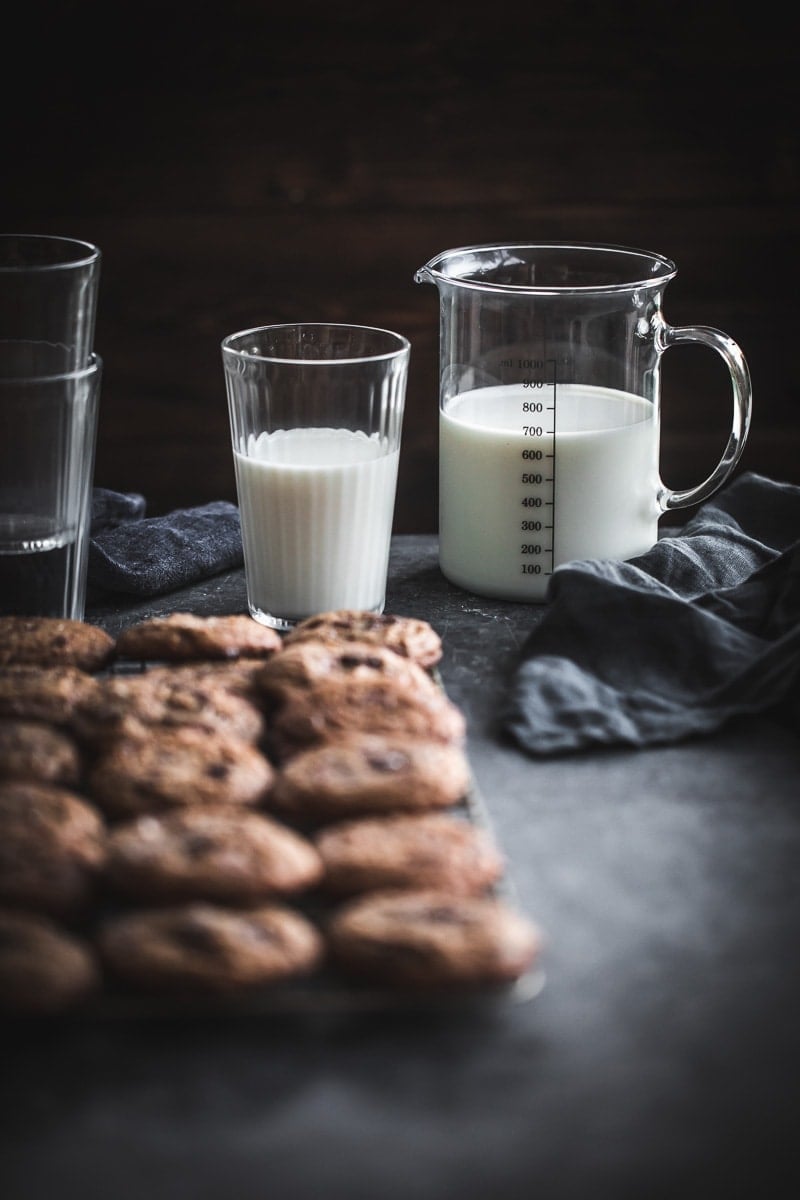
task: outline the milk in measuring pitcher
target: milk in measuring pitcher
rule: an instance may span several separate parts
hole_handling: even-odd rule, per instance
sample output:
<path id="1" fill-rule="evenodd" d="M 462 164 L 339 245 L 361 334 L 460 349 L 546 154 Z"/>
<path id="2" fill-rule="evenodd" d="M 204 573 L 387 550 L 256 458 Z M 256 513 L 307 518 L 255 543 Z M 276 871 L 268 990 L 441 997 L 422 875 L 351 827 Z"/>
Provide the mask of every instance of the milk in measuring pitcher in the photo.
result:
<path id="1" fill-rule="evenodd" d="M 246 453 L 234 452 L 249 605 L 261 612 L 295 620 L 318 612 L 341 608 L 376 609 L 383 604 L 400 451 L 387 452 L 378 436 L 343 429 L 301 428 L 250 437 Z"/>
<path id="2" fill-rule="evenodd" d="M 440 563 L 443 573 L 453 582 L 475 592 L 513 600 L 542 600 L 553 568 L 570 560 L 595 557 L 625 559 L 645 551 L 657 540 L 658 428 L 652 404 L 635 395 L 602 387 L 560 384 L 555 391 L 556 439 L 551 432 L 531 433 L 539 425 L 547 426 L 547 415 L 530 417 L 522 406 L 531 403 L 533 392 L 519 384 L 475 389 L 452 398 L 440 416 L 440 491 L 439 514 Z M 534 394 L 552 404 L 553 387 Z"/>

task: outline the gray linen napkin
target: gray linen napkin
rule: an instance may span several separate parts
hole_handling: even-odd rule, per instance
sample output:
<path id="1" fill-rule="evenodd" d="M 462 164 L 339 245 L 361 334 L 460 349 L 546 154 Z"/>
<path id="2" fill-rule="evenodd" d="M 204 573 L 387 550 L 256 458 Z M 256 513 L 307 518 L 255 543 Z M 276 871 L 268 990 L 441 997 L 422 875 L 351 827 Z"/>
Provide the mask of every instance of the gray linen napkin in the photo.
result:
<path id="1" fill-rule="evenodd" d="M 201 506 L 175 510 L 167 515 L 149 518 L 145 516 L 145 502 L 142 496 L 95 488 L 92 499 L 92 525 L 89 549 L 88 586 L 91 595 L 113 592 L 139 596 L 160 595 L 231 568 L 243 566 L 243 558 L 238 506 L 226 501 L 215 501 Z"/>
<path id="2" fill-rule="evenodd" d="M 677 536 L 664 536 L 648 553 L 626 562 L 589 560 L 558 568 L 551 579 L 547 612 L 521 649 L 501 716 L 501 726 L 522 748 L 537 756 L 615 745 L 641 746 L 667 743 L 717 730 L 733 716 L 768 709 L 792 693 L 800 676 L 800 488 L 746 472 L 704 505 Z"/>

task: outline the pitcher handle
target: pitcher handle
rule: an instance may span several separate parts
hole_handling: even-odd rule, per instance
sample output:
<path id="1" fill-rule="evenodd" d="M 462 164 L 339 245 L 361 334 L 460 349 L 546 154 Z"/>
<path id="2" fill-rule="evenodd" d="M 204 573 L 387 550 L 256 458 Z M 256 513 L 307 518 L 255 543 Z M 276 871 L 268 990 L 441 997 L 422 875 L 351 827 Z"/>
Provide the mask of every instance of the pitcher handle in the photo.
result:
<path id="1" fill-rule="evenodd" d="M 682 343 L 702 344 L 714 350 L 722 357 L 729 371 L 732 387 L 733 411 L 732 429 L 723 455 L 714 471 L 698 486 L 684 490 L 671 490 L 659 479 L 660 488 L 657 499 L 662 512 L 701 502 L 714 493 L 730 475 L 740 458 L 749 432 L 752 403 L 752 388 L 749 370 L 741 348 L 733 339 L 718 329 L 704 326 L 672 326 L 662 321 L 656 331 L 656 345 L 661 352 Z"/>

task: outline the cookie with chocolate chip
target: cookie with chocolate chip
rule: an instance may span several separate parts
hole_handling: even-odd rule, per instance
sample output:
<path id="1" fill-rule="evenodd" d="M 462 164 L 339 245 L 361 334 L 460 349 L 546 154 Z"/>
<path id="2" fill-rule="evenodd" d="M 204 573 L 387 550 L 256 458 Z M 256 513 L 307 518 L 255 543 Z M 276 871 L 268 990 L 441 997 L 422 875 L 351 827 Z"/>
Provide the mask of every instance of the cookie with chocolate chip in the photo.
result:
<path id="1" fill-rule="evenodd" d="M 62 1010 L 84 999 L 99 987 L 100 975 L 94 954 L 86 942 L 42 916 L 22 911 L 2 910 L 0 914 L 0 1011 L 18 1014 L 51 1013 Z"/>
<path id="2" fill-rule="evenodd" d="M 426 668 L 433 666 L 440 660 L 442 653 L 441 638 L 427 621 L 407 616 L 356 610 L 336 610 L 313 615 L 298 623 L 284 638 L 284 645 L 288 646 L 307 640 L 319 640 L 338 643 L 354 641 L 384 646 Z"/>
<path id="3" fill-rule="evenodd" d="M 62 728 L 44 722 L 0 718 L 0 780 L 14 779 L 47 782 L 74 786 L 79 781 L 82 767 L 80 751 L 74 739 Z"/>
<path id="4" fill-rule="evenodd" d="M 116 643 L 116 654 L 119 659 L 185 661 L 192 660 L 227 660 L 241 658 L 267 658 L 281 648 L 281 637 L 275 630 L 259 623 L 247 614 L 232 614 L 217 616 L 201 616 L 186 612 L 174 612 L 166 616 L 148 618 L 133 624 L 119 634 Z"/>
<path id="5" fill-rule="evenodd" d="M 252 904 L 267 897 L 298 893 L 317 884 L 323 874 L 320 855 L 309 840 L 276 820 L 256 812 L 233 811 L 230 807 L 207 806 L 146 816 L 116 827 L 110 834 L 106 877 L 116 890 L 149 903 L 163 901 L 212 900 L 235 904 Z"/>
<path id="6" fill-rule="evenodd" d="M 98 678 L 75 667 L 66 666 L 46 668 L 30 665 L 0 668 L 0 717 L 42 721 L 62 726 L 71 726 L 76 713 L 81 706 L 90 706 L 98 695 L 102 683 Z"/>
<path id="7" fill-rule="evenodd" d="M 0 666 L 69 666 L 93 673 L 101 669 L 111 660 L 115 645 L 114 638 L 101 628 L 83 621 L 50 617 L 2 616 L 0 620 Z"/>
<path id="8" fill-rule="evenodd" d="M 73 913 L 83 908 L 92 896 L 106 854 L 106 829 L 100 813 L 82 796 L 67 789 L 42 783 L 8 781 L 0 785 L 0 904 L 56 915 Z"/>
<path id="9" fill-rule="evenodd" d="M 447 809 L 457 804 L 467 794 L 471 780 L 468 761 L 462 745 L 400 734 L 350 733 L 340 739 L 304 749 L 283 763 L 277 774 L 269 798 L 270 806 L 292 818 L 325 821 L 370 814 Z"/>
<path id="10" fill-rule="evenodd" d="M 454 896 L 445 891 L 428 889 L 373 892 L 345 903 L 332 917 L 326 929 L 331 956 L 347 974 L 378 982 L 418 988 L 446 988 L 507 983 L 519 978 L 531 966 L 541 947 L 541 933 L 533 923 L 503 901 L 487 896 Z"/>
<path id="11" fill-rule="evenodd" d="M 230 994 L 262 985 L 271 985 L 311 972 L 320 961 L 324 943 L 316 927 L 300 913 L 276 902 L 243 911 L 202 902 L 161 909 L 133 912 L 108 920 L 97 933 L 100 952 L 110 971 L 124 981 L 144 989 L 194 994 Z"/>
<path id="12" fill-rule="evenodd" d="M 353 732 L 424 738 L 449 744 L 463 744 L 466 731 L 465 716 L 440 688 L 427 693 L 400 685 L 394 679 L 380 677 L 367 680 L 352 678 L 328 679 L 308 688 L 285 690 L 275 711 L 271 712 L 268 733 L 269 746 L 277 761 L 282 762 L 301 750 L 311 746 L 338 740 Z"/>
<path id="13" fill-rule="evenodd" d="M 118 737 L 97 755 L 87 774 L 87 792 L 105 813 L 114 818 L 132 817 L 167 809 L 213 804 L 241 806 L 256 805 L 263 799 L 273 782 L 274 770 L 264 755 L 248 741 L 228 733 L 186 726 L 171 728 L 154 728 L 145 732 Z"/>
<path id="14" fill-rule="evenodd" d="M 172 685 L 191 687 L 196 684 L 205 687 L 210 684 L 243 697 L 260 707 L 262 698 L 262 691 L 257 685 L 258 676 L 265 666 L 264 659 L 242 657 L 237 659 L 197 661 L 149 666 L 146 673 L 151 681 L 165 680 Z"/>
<path id="15" fill-rule="evenodd" d="M 476 895 L 486 892 L 503 874 L 503 860 L 489 834 L 476 826 L 449 814 L 404 814 L 337 822 L 315 835 L 314 842 L 324 865 L 324 887 L 329 892 L 342 895 L 392 888 L 420 889 L 433 888 L 455 895 Z"/>
<path id="16" fill-rule="evenodd" d="M 374 643 L 357 641 L 341 642 L 308 639 L 287 645 L 262 666 L 254 677 L 255 688 L 275 702 L 286 692 L 314 688 L 329 681 L 347 681 L 367 682 L 378 679 L 390 680 L 395 684 L 428 696 L 439 688 L 431 675 L 411 659 L 403 657 L 387 647 Z"/>
<path id="17" fill-rule="evenodd" d="M 262 737 L 265 718 L 255 703 L 212 677 L 189 677 L 168 670 L 125 675 L 113 675 L 97 681 L 96 689 L 74 706 L 71 723 L 77 734 L 92 746 L 120 737 L 141 736 L 154 729 L 191 726 L 211 732 L 225 732 L 255 743 Z"/>

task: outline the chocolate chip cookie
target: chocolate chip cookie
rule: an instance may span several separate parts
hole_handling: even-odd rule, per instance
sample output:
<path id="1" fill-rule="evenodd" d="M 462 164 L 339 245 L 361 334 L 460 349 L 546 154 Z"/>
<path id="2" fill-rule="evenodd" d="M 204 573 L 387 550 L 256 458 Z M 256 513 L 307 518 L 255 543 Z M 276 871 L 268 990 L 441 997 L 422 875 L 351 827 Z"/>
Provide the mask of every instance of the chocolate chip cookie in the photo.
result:
<path id="1" fill-rule="evenodd" d="M 267 658 L 282 647 L 281 637 L 274 629 L 260 624 L 247 614 L 234 614 L 218 616 L 200 616 L 186 612 L 175 612 L 163 617 L 152 617 L 133 624 L 119 634 L 116 643 L 116 655 L 120 659 L 184 661 L 191 660 L 225 660 L 241 658 Z"/>
<path id="2" fill-rule="evenodd" d="M 531 966 L 539 951 L 542 939 L 539 930 L 521 914 L 502 901 L 491 897 L 455 897 L 445 891 L 430 890 L 373 892 L 343 904 L 327 925 L 327 938 L 332 957 L 346 973 L 371 980 L 416 988 L 462 987 L 497 984 L 516 980 Z"/>
<path id="3" fill-rule="evenodd" d="M 105 860 L 106 844 L 104 821 L 95 808 L 81 796 L 66 789 L 46 784 L 13 781 L 0 784 L 0 904 L 57 915 L 70 914 L 82 908 L 91 897 L 96 880 Z"/>
<path id="4" fill-rule="evenodd" d="M 83 705 L 89 706 L 97 696 L 101 683 L 100 679 L 74 667 L 59 667 L 16 666 L 0 668 L 0 717 L 4 717 L 43 721 L 58 725 L 71 726 L 78 708 Z"/>
<path id="5" fill-rule="evenodd" d="M 350 678 L 323 681 L 311 688 L 286 690 L 282 695 L 280 705 L 269 715 L 268 744 L 277 761 L 283 762 L 304 748 L 337 740 L 353 732 L 419 737 L 451 744 L 463 744 L 466 728 L 463 714 L 440 689 L 425 694 L 398 684 L 396 680 L 380 677 L 369 681 Z"/>
<path id="6" fill-rule="evenodd" d="M 102 629 L 82 621 L 49 617 L 0 616 L 0 666 L 18 666 L 23 665 L 49 667 L 69 666 L 90 672 L 101 670 L 110 660 L 114 652 L 115 640 Z"/>
<path id="7" fill-rule="evenodd" d="M 109 920 L 98 932 L 98 944 L 105 963 L 121 979 L 144 989 L 177 991 L 183 993 L 233 993 L 260 985 L 270 985 L 312 971 L 321 958 L 324 943 L 317 929 L 301 914 L 277 902 L 242 911 L 201 902 L 161 909 L 129 913 Z"/>
<path id="8" fill-rule="evenodd" d="M 78 784 L 82 767 L 80 752 L 76 743 L 64 729 L 42 722 L 0 718 L 0 780 L 16 779 L 70 785 Z"/>
<path id="9" fill-rule="evenodd" d="M 89 744 L 101 744 L 113 738 L 142 735 L 157 728 L 193 726 L 210 731 L 229 733 L 254 743 L 261 738 L 264 728 L 264 715 L 253 702 L 212 678 L 187 678 L 179 673 L 165 671 L 126 675 L 114 675 L 96 681 L 96 689 L 74 706 L 71 723 L 76 733 Z"/>
<path id="10" fill-rule="evenodd" d="M 452 815 L 434 814 L 404 814 L 339 822 L 324 829 L 314 837 L 314 842 L 324 865 L 324 885 L 327 891 L 341 895 L 391 888 L 421 889 L 434 888 L 452 895 L 477 895 L 485 892 L 503 873 L 503 860 L 487 832 Z"/>
<path id="11" fill-rule="evenodd" d="M 93 952 L 85 942 L 42 916 L 19 911 L 1 910 L 0 915 L 0 1010 L 19 1014 L 50 1013 L 59 1011 L 83 999 L 99 986 L 100 976 Z"/>
<path id="12" fill-rule="evenodd" d="M 367 814 L 448 809 L 463 799 L 470 787 L 470 769 L 464 750 L 460 745 L 398 734 L 349 733 L 340 740 L 305 749 L 285 762 L 278 771 L 269 798 L 270 806 L 296 819 L 331 820 Z"/>
<path id="13" fill-rule="evenodd" d="M 227 660 L 214 660 L 158 665 L 151 665 L 146 672 L 149 679 L 170 681 L 172 685 L 191 687 L 198 682 L 203 687 L 210 684 L 246 698 L 260 707 L 263 694 L 256 681 L 265 664 L 263 659 L 242 658 Z"/>
<path id="14" fill-rule="evenodd" d="M 254 684 L 265 696 L 279 700 L 283 693 L 316 687 L 329 681 L 337 682 L 348 680 L 363 682 L 379 679 L 390 680 L 396 684 L 427 695 L 439 689 L 438 685 L 428 673 L 414 661 L 403 657 L 382 645 L 356 641 L 341 643 L 308 639 L 285 646 L 281 652 L 273 656 L 254 676 Z"/>
<path id="15" fill-rule="evenodd" d="M 298 623 L 284 638 L 284 645 L 288 646 L 311 639 L 338 643 L 356 641 L 385 646 L 399 655 L 411 659 L 427 669 L 440 661 L 442 653 L 441 639 L 431 625 L 422 619 L 394 614 L 380 614 L 358 610 L 337 610 L 314 615 Z"/>
<path id="16" fill-rule="evenodd" d="M 161 728 L 115 738 L 97 757 L 88 770 L 86 786 L 89 794 L 105 813 L 114 818 L 131 817 L 177 807 L 191 807 L 205 804 L 256 805 L 263 799 L 273 782 L 274 769 L 257 747 L 237 736 L 225 732 L 185 727 Z"/>
<path id="17" fill-rule="evenodd" d="M 144 817 L 117 827 L 110 834 L 106 876 L 116 890 L 148 902 L 185 900 L 213 900 L 235 904 L 251 904 L 267 897 L 297 893 L 316 885 L 322 876 L 322 861 L 310 841 L 270 817 L 254 812 L 238 812 L 225 807 L 205 807 Z"/>

